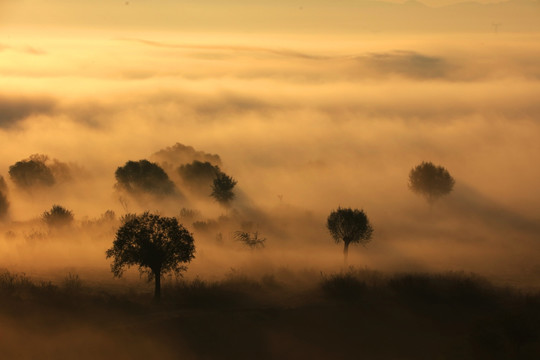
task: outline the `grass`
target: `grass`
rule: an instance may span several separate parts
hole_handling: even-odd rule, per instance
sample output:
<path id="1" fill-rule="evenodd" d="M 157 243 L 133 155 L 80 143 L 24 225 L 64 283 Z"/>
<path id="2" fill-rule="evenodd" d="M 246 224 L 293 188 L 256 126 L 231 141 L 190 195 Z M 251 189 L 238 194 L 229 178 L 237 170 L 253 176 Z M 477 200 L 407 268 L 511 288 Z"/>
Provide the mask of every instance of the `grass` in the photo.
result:
<path id="1" fill-rule="evenodd" d="M 299 283 L 292 273 L 273 274 L 255 278 L 239 272 L 232 272 L 221 281 L 208 281 L 200 278 L 164 283 L 162 303 L 158 305 L 152 303 L 150 294 L 118 291 L 113 294 L 95 287 L 88 287 L 78 275 L 70 273 L 58 284 L 35 282 L 23 274 L 0 272 L 0 339 L 8 333 L 9 344 L 1 344 L 5 354 L 17 354 L 16 358 L 36 358 L 67 359 L 75 353 L 83 354 L 77 358 L 147 359 L 151 358 L 172 359 L 340 359 L 357 358 L 380 359 L 537 359 L 540 354 L 540 294 L 523 292 L 517 289 L 498 287 L 475 275 L 460 273 L 430 274 L 384 274 L 373 271 L 352 269 L 346 272 L 314 276 L 309 284 Z M 50 352 L 40 350 L 27 343 L 48 344 Z"/>

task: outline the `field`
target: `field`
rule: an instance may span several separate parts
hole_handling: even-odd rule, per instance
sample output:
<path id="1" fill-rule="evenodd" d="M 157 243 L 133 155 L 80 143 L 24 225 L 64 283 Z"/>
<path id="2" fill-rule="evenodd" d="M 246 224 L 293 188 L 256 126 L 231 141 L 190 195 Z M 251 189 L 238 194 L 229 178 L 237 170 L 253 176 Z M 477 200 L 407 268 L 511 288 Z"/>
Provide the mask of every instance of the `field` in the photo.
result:
<path id="1" fill-rule="evenodd" d="M 57 284 L 35 281 L 23 275 L 3 271 L 0 276 L 1 327 L 0 338 L 3 357 L 17 359 L 96 359 L 146 359 L 150 358 L 173 359 L 300 359 L 341 359 L 366 357 L 373 359 L 535 359 L 540 353 L 540 294 L 521 291 L 507 287 L 498 287 L 475 275 L 460 273 L 425 274 L 420 273 L 386 274 L 365 269 L 361 270 L 351 268 L 344 273 L 318 274 L 308 271 L 296 272 L 285 269 L 257 278 L 233 271 L 220 281 L 190 280 L 171 281 L 165 284 L 163 301 L 159 304 L 154 303 L 148 291 L 136 286 L 125 286 L 113 290 L 87 284 L 83 279 L 71 273 Z"/>

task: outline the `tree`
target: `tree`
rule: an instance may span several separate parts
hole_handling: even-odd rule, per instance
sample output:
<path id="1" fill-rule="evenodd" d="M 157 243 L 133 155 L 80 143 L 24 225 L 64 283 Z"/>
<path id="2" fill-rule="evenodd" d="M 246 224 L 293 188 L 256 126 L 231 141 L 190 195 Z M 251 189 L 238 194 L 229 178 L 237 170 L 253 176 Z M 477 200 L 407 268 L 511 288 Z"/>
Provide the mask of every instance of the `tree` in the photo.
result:
<path id="1" fill-rule="evenodd" d="M 422 162 L 421 164 L 410 170 L 409 177 L 409 181 L 408 185 L 411 190 L 412 191 L 426 198 L 430 206 L 439 198 L 450 193 L 453 189 L 455 182 L 453 178 L 445 168 L 441 166 L 437 166 L 430 162 Z"/>
<path id="2" fill-rule="evenodd" d="M 129 161 L 122 167 L 118 167 L 115 173 L 115 175 L 117 182 L 116 187 L 125 190 L 130 193 L 134 193 L 141 192 L 150 193 L 154 195 L 170 195 L 175 193 L 176 191 L 174 184 L 169 178 L 165 171 L 158 165 L 147 160 L 142 160 L 138 161 Z"/>
<path id="3" fill-rule="evenodd" d="M 4 176 L 0 176 L 0 221 L 5 219 L 7 217 L 8 213 L 9 206 L 9 202 L 7 198 L 7 185 L 3 177 Z"/>
<path id="4" fill-rule="evenodd" d="M 55 184 L 55 178 L 50 168 L 44 163 L 48 159 L 46 155 L 34 154 L 28 159 L 20 161 L 9 167 L 9 175 L 13 182 L 20 188 L 27 189 L 36 186 L 51 186 Z"/>
<path id="5" fill-rule="evenodd" d="M 73 212 L 59 205 L 53 205 L 50 211 L 47 211 L 42 214 L 42 218 L 48 226 L 58 228 L 70 226 L 74 219 Z"/>
<path id="6" fill-rule="evenodd" d="M 337 244 L 343 241 L 344 245 L 344 261 L 347 265 L 348 251 L 349 245 L 352 243 L 358 243 L 364 245 L 364 246 L 371 241 L 373 230 L 368 218 L 363 210 L 347 208 L 339 208 L 331 212 L 327 220 L 327 227 L 331 235 Z"/>
<path id="7" fill-rule="evenodd" d="M 211 196 L 217 201 L 224 206 L 228 207 L 235 196 L 233 189 L 238 182 L 232 178 L 224 173 L 219 173 L 213 181 L 212 190 Z"/>
<path id="8" fill-rule="evenodd" d="M 111 269 L 115 277 L 121 277 L 126 267 L 137 265 L 140 272 L 148 274 L 149 280 L 154 278 L 155 282 L 154 298 L 159 301 L 161 293 L 160 281 L 162 275 L 171 272 L 178 274 L 187 268 L 183 263 L 189 263 L 194 257 L 194 240 L 192 236 L 174 217 L 164 217 L 146 212 L 141 215 L 129 214 L 123 218 L 124 223 L 118 230 L 112 247 L 106 251 L 106 258 L 114 258 Z"/>
<path id="9" fill-rule="evenodd" d="M 185 184 L 195 191 L 200 192 L 207 191 L 212 184 L 214 179 L 222 172 L 217 165 L 213 165 L 209 162 L 203 162 L 196 160 L 189 164 L 181 165 L 178 169 L 178 173 Z"/>

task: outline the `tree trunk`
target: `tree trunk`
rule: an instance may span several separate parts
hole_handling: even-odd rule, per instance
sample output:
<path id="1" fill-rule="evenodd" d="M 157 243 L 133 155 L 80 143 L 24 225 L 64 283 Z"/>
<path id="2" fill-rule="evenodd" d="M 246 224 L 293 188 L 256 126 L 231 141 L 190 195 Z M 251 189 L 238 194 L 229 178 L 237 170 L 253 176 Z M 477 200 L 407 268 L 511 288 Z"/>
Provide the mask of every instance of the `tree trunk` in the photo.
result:
<path id="1" fill-rule="evenodd" d="M 347 267 L 348 265 L 348 252 L 349 242 L 344 242 L 344 252 L 343 250 L 344 256 L 344 266 Z"/>
<path id="2" fill-rule="evenodd" d="M 159 302 L 161 297 L 161 275 L 160 271 L 154 273 L 155 275 L 155 283 L 154 300 L 157 302 Z"/>

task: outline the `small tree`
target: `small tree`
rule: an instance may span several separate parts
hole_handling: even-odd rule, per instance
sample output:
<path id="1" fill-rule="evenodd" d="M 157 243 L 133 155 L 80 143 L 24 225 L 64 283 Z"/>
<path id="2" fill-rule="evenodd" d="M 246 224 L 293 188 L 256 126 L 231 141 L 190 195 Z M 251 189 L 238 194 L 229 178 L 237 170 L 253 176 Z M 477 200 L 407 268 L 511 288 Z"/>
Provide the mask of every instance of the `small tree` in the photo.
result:
<path id="1" fill-rule="evenodd" d="M 179 224 L 176 218 L 164 217 L 146 212 L 141 215 L 128 214 L 124 219 L 124 223 L 118 230 L 112 247 L 106 251 L 106 258 L 114 258 L 111 267 L 114 276 L 121 277 L 126 267 L 134 265 L 138 266 L 140 272 L 148 274 L 149 280 L 154 279 L 155 283 L 154 299 L 159 300 L 161 293 L 161 275 L 171 272 L 179 274 L 188 268 L 183 264 L 188 263 L 193 259 L 195 250 L 193 237 L 183 226 Z"/>
<path id="2" fill-rule="evenodd" d="M 327 227 L 331 235 L 337 244 L 343 241 L 344 245 L 344 263 L 347 264 L 348 252 L 349 245 L 352 243 L 358 243 L 364 245 L 364 246 L 371 241 L 373 229 L 366 215 L 363 210 L 347 208 L 339 208 L 331 212 L 327 220 Z"/>
<path id="3" fill-rule="evenodd" d="M 69 210 L 59 205 L 53 205 L 50 211 L 47 211 L 42 214 L 42 219 L 48 226 L 57 228 L 66 227 L 72 224 L 74 217 L 72 211 Z"/>
<path id="4" fill-rule="evenodd" d="M 453 178 L 445 168 L 441 166 L 437 166 L 430 162 L 422 162 L 421 164 L 410 170 L 409 177 L 409 181 L 408 185 L 411 190 L 412 191 L 426 198 L 431 207 L 438 198 L 439 198 L 450 193 L 453 189 L 455 182 Z"/>
<path id="5" fill-rule="evenodd" d="M 232 178 L 224 173 L 219 173 L 213 181 L 212 190 L 211 196 L 217 201 L 224 206 L 228 207 L 235 196 L 233 189 L 238 182 Z"/>

